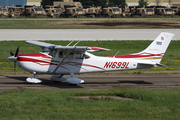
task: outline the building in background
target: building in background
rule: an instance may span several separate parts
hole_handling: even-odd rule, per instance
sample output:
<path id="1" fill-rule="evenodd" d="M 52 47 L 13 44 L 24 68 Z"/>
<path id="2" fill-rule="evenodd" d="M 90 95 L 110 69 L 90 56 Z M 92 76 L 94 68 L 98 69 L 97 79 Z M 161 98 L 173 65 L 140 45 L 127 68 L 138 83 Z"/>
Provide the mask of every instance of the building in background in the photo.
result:
<path id="1" fill-rule="evenodd" d="M 42 1 L 43 0 L 27 0 L 27 5 L 31 5 L 40 6 Z"/>
<path id="2" fill-rule="evenodd" d="M 0 6 L 12 6 L 21 5 L 22 6 L 27 4 L 27 0 L 0 0 Z"/>
<path id="3" fill-rule="evenodd" d="M 24 5 L 31 5 L 40 6 L 41 5 L 41 1 L 43 0 L 0 0 L 0 6 L 12 6 L 13 5 L 14 6 L 19 5 L 23 6 Z"/>
<path id="4" fill-rule="evenodd" d="M 180 0 L 143 0 L 146 1 L 149 3 L 149 6 L 175 6 L 180 5 Z M 133 5 L 138 6 L 139 5 L 138 1 L 140 0 L 126 0 L 127 5 L 130 6 L 135 6 Z"/>
<path id="5" fill-rule="evenodd" d="M 13 6 L 19 5 L 23 6 L 24 5 L 31 5 L 40 6 L 42 1 L 43 0 L 0 0 L 0 6 L 10 6 L 15 5 Z M 152 5 L 155 6 L 153 5 L 158 6 L 156 5 L 163 6 L 176 6 L 180 5 L 180 0 L 147 0 L 147 1 L 149 4 L 150 7 Z M 137 6 L 139 5 L 138 1 L 140 0 L 126 0 L 127 5 L 130 6 L 135 6 L 133 5 Z M 65 2 L 73 2 L 73 0 L 62 0 Z"/>

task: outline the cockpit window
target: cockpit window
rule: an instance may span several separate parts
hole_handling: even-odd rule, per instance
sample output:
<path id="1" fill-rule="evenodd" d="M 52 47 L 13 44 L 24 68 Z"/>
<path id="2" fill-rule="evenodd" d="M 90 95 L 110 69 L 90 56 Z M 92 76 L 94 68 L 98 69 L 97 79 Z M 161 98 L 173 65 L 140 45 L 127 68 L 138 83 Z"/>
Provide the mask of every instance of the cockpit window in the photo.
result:
<path id="1" fill-rule="evenodd" d="M 48 47 L 42 50 L 41 52 L 46 53 L 49 55 L 54 56 L 56 52 L 56 49 L 55 51 L 54 46 L 50 46 L 52 47 Z M 55 53 L 54 54 L 54 52 L 55 52 Z"/>

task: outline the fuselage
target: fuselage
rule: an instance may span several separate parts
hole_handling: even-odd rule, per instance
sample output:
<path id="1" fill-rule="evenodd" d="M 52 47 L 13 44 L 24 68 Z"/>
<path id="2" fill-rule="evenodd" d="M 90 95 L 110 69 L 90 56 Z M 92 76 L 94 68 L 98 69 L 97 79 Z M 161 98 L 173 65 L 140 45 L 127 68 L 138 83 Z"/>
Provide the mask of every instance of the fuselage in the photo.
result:
<path id="1" fill-rule="evenodd" d="M 23 54 L 18 54 L 17 58 L 17 63 L 19 67 L 29 72 L 33 73 L 33 72 L 49 74 L 61 74 L 80 73 L 99 72 L 113 71 L 122 70 L 136 69 L 140 66 L 138 66 L 138 62 L 144 63 L 143 62 L 147 63 L 148 61 L 148 57 L 152 62 L 151 57 L 152 59 L 153 55 L 143 56 L 143 57 L 139 55 L 130 56 L 126 55 L 127 56 L 122 55 L 121 57 L 112 57 L 114 56 L 106 57 L 102 57 L 96 56 L 87 52 L 83 53 L 86 55 L 82 58 L 81 55 L 75 53 L 68 56 L 57 69 L 54 73 L 54 71 L 63 58 L 64 57 L 59 56 L 58 53 L 54 56 L 48 55 L 48 53 L 44 53 L 40 52 L 41 53 Z M 163 55 L 159 55 L 160 58 Z M 157 59 L 159 59 L 157 56 L 156 54 Z"/>

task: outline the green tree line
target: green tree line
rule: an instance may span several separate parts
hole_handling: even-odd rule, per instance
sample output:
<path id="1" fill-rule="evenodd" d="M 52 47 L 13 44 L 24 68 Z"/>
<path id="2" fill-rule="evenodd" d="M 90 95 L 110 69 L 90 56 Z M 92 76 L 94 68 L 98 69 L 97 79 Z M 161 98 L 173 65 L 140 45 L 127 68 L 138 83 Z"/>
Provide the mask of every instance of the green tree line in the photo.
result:
<path id="1" fill-rule="evenodd" d="M 125 6 L 126 3 L 125 0 L 109 0 L 109 3 L 108 0 L 72 0 L 75 2 L 81 2 L 83 6 L 96 6 L 94 7 L 99 6 L 108 6 L 106 5 L 111 6 L 117 6 L 115 5 L 120 6 Z M 41 5 L 53 5 L 53 2 L 56 1 L 64 1 L 62 0 L 42 0 Z"/>
<path id="2" fill-rule="evenodd" d="M 53 5 L 53 2 L 55 1 L 59 1 L 63 2 L 63 0 L 46 0 L 42 0 L 41 5 Z"/>

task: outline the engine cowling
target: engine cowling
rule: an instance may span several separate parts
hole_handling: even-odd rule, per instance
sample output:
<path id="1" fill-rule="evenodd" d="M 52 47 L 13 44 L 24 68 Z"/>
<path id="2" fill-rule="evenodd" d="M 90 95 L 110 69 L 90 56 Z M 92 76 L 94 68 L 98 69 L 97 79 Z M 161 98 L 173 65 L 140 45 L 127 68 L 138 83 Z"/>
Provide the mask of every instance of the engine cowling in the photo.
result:
<path id="1" fill-rule="evenodd" d="M 59 81 L 59 82 L 65 81 L 65 80 L 68 79 L 62 76 L 61 78 L 60 75 L 54 75 L 50 77 L 50 78 L 52 81 Z M 60 78 L 59 77 L 60 77 Z"/>
<path id="2" fill-rule="evenodd" d="M 71 78 L 67 78 L 66 81 L 67 83 L 72 84 L 79 84 L 84 83 L 84 80 L 79 79 L 75 77 L 69 77 Z"/>

